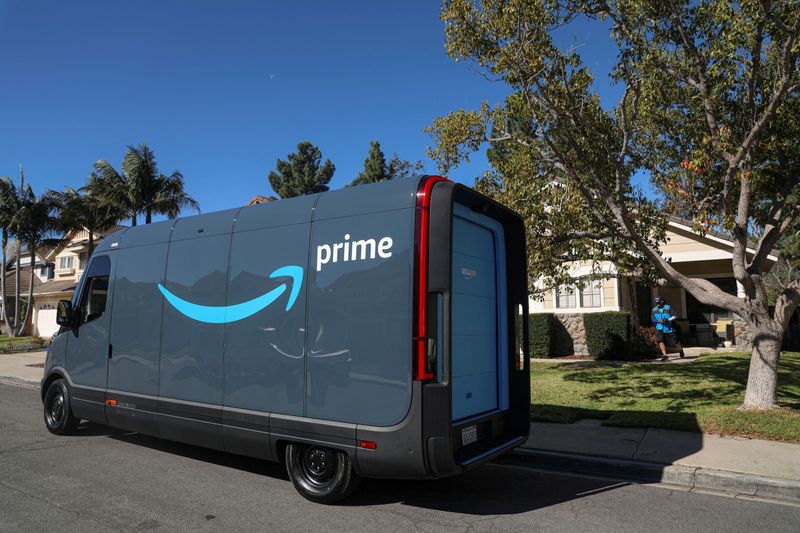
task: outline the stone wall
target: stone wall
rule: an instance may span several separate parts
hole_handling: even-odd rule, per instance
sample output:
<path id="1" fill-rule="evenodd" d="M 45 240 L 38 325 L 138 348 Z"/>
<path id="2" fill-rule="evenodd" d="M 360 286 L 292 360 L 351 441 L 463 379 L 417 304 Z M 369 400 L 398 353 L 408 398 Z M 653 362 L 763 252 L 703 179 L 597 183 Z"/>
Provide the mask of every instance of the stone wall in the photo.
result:
<path id="1" fill-rule="evenodd" d="M 588 350 L 586 336 L 586 332 L 582 314 L 572 313 L 559 313 L 554 315 L 555 316 L 553 336 L 551 349 L 554 356 L 571 355 L 583 355 L 588 354 Z"/>

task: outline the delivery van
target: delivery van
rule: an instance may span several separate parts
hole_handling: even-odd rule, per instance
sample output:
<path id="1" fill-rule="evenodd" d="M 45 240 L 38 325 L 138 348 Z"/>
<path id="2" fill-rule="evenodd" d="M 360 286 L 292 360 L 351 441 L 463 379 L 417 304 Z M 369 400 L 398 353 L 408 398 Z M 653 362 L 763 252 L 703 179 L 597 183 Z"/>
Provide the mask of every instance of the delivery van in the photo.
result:
<path id="1" fill-rule="evenodd" d="M 361 477 L 419 479 L 452 476 L 492 459 L 523 443 L 529 434 L 530 381 L 527 334 L 527 282 L 524 226 L 518 215 L 465 186 L 434 176 L 422 176 L 344 189 L 123 229 L 105 238 L 93 253 L 71 301 L 59 301 L 56 318 L 61 327 L 48 353 L 41 389 L 46 427 L 54 434 L 70 434 L 82 419 L 130 431 L 268 460 L 284 461 L 293 484 L 306 499 L 331 504 L 350 494 Z"/>

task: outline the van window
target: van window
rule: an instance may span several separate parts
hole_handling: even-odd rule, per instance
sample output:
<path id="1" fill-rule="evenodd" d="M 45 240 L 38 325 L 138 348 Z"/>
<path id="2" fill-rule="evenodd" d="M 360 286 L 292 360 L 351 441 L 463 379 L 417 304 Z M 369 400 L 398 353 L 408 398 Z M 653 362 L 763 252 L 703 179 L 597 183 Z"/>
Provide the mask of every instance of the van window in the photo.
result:
<path id="1" fill-rule="evenodd" d="M 80 301 L 81 317 L 81 324 L 94 320 L 102 316 L 105 311 L 108 293 L 110 266 L 110 259 L 106 256 L 98 256 L 92 260 L 87 270 Z"/>

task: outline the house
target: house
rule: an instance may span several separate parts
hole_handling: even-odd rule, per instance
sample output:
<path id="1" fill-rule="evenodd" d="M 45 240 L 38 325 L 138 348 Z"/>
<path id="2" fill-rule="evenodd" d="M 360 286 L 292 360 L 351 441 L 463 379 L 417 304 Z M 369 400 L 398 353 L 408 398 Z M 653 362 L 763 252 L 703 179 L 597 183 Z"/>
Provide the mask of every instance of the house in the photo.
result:
<path id="1" fill-rule="evenodd" d="M 8 307 L 8 314 L 10 318 L 9 322 L 13 323 L 13 316 L 16 309 L 16 272 L 15 271 L 7 272 L 5 282 L 6 300 Z M 24 310 L 27 303 L 31 280 L 30 273 L 30 266 L 20 268 L 20 285 L 20 298 L 21 302 L 20 311 L 21 315 Z M 33 281 L 34 293 L 38 286 L 43 283 L 39 277 L 37 269 L 34 273 Z M 25 329 L 24 334 L 30 335 L 32 331 L 30 321 Z M 0 317 L 0 323 L 5 331 L 5 323 Z M 0 312 L 2 304 L 2 299 L 0 299 Z"/>
<path id="2" fill-rule="evenodd" d="M 34 304 L 31 320 L 31 333 L 45 338 L 50 337 L 58 331 L 59 327 L 56 323 L 56 308 L 59 300 L 71 300 L 75 289 L 88 261 L 89 255 L 89 235 L 86 230 L 71 232 L 64 236 L 62 243 L 48 252 L 43 259 L 47 264 L 52 265 L 53 275 L 47 280 L 39 284 L 34 284 Z M 123 226 L 116 226 L 106 232 L 94 236 L 95 246 L 106 235 L 123 228 Z"/>
<path id="3" fill-rule="evenodd" d="M 750 348 L 750 339 L 744 323 L 739 317 L 726 310 L 702 304 L 680 287 L 646 286 L 634 277 L 619 275 L 611 262 L 597 265 L 608 278 L 593 282 L 580 289 L 576 286 L 562 286 L 545 291 L 542 299 L 530 301 L 530 312 L 535 313 L 554 313 L 560 326 L 554 337 L 554 350 L 556 355 L 588 353 L 582 315 L 586 313 L 605 311 L 628 311 L 640 325 L 649 326 L 651 310 L 656 296 L 662 295 L 677 316 L 682 338 L 689 345 L 712 346 L 721 338 L 730 341 L 746 350 Z M 712 231 L 702 235 L 692 230 L 692 222 L 672 215 L 668 221 L 667 240 L 660 248 L 663 256 L 683 275 L 707 279 L 730 294 L 744 296 L 742 286 L 734 278 L 732 268 L 733 241 L 729 235 Z M 586 276 L 591 272 L 591 265 L 575 261 L 572 265 L 571 276 L 576 279 Z M 778 260 L 776 253 L 768 256 L 767 268 L 771 269 Z M 748 248 L 748 253 L 753 254 L 755 250 Z"/>
<path id="4" fill-rule="evenodd" d="M 33 261 L 34 267 L 34 274 L 42 283 L 53 277 L 53 265 L 47 262 L 45 258 L 52 248 L 45 248 L 43 249 L 37 249 L 35 260 Z M 20 251 L 19 264 L 21 269 L 24 270 L 30 267 L 32 260 L 30 251 L 26 248 Z M 16 271 L 17 266 L 17 258 L 15 253 L 8 251 L 6 270 L 7 273 Z"/>
<path id="5" fill-rule="evenodd" d="M 33 264 L 34 274 L 33 282 L 34 288 L 53 277 L 52 264 L 48 264 L 44 257 L 49 249 L 38 250 L 33 259 L 29 250 L 21 249 L 18 260 L 15 246 L 13 242 L 7 252 L 5 290 L 5 302 L 9 306 L 8 311 L 12 318 L 16 307 L 16 278 L 19 260 L 20 290 L 21 310 L 23 310 L 28 298 L 30 283 L 30 270 Z M 5 323 L 2 318 L 3 299 L 0 299 L 0 322 L 5 330 Z M 30 333 L 30 325 L 25 330 Z"/>
<path id="6" fill-rule="evenodd" d="M 259 195 L 255 195 L 252 199 L 248 201 L 247 206 L 257 205 L 278 200 L 274 196 L 266 197 Z"/>

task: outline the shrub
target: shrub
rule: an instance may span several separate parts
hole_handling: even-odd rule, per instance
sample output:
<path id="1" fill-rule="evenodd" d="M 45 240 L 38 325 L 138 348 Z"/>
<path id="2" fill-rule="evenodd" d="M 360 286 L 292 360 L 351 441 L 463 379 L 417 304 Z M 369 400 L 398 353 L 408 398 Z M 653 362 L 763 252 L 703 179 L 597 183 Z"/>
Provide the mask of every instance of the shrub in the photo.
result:
<path id="1" fill-rule="evenodd" d="M 20 352 L 39 351 L 43 349 L 43 344 L 34 342 L 27 342 L 23 343 L 8 343 L 0 344 L 0 353 L 15 353 Z"/>
<path id="2" fill-rule="evenodd" d="M 601 312 L 597 313 L 586 313 L 583 317 L 589 354 L 601 359 L 619 359 L 628 358 L 630 353 L 630 332 L 629 323 L 630 317 L 628 312 Z"/>
<path id="3" fill-rule="evenodd" d="M 656 336 L 656 331 L 655 327 L 650 327 L 640 326 L 637 332 L 634 333 L 632 337 L 632 346 L 631 351 L 633 356 L 640 357 L 644 357 L 653 356 L 659 354 L 658 342 Z"/>
<path id="4" fill-rule="evenodd" d="M 553 325 L 555 318 L 554 314 L 550 313 L 533 313 L 529 315 L 529 344 L 531 357 L 550 357 L 552 351 Z"/>

